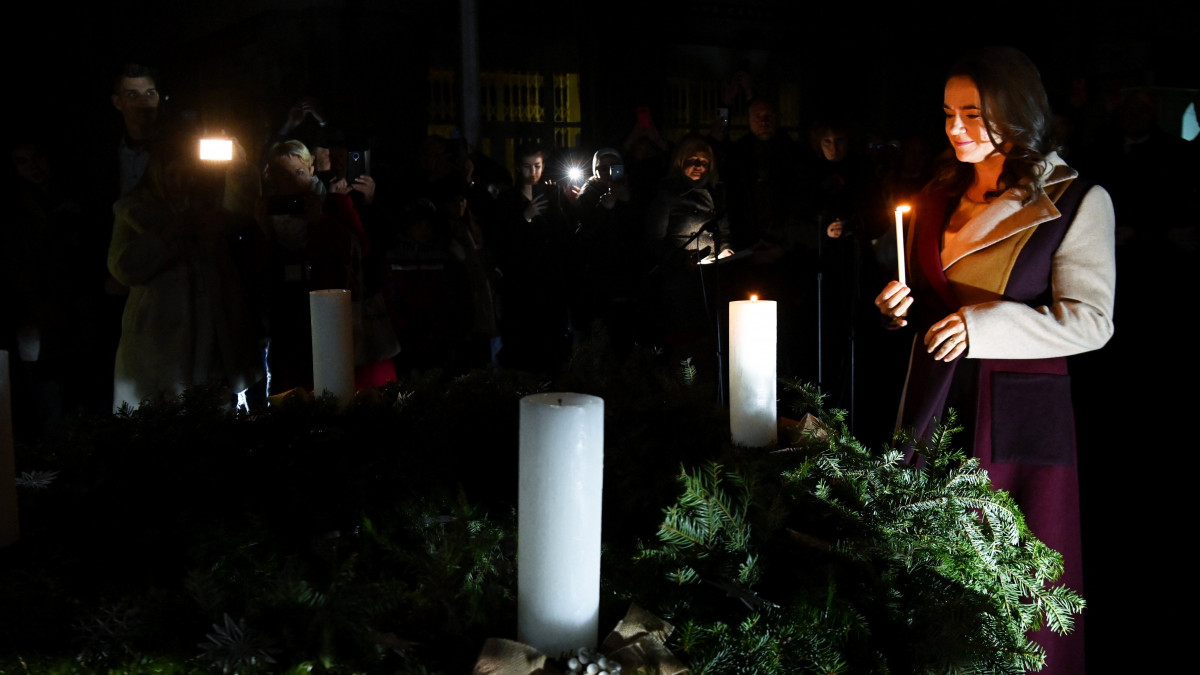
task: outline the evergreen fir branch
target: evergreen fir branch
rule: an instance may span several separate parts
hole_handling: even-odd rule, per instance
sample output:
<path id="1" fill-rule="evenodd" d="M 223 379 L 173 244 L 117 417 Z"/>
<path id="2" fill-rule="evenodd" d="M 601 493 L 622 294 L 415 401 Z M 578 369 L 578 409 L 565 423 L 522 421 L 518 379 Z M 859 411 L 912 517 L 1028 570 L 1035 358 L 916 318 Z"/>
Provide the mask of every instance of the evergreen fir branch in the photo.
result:
<path id="1" fill-rule="evenodd" d="M 738 583 L 748 587 L 753 585 L 759 580 L 759 570 L 757 566 L 758 556 L 754 554 L 749 554 L 746 558 L 745 562 L 739 565 L 737 576 Z M 745 546 L 748 542 L 742 545 Z"/>
<path id="2" fill-rule="evenodd" d="M 693 364 L 690 357 L 681 361 L 679 371 L 680 381 L 686 386 L 690 386 L 694 385 L 698 373 L 697 369 Z"/>
<path id="3" fill-rule="evenodd" d="M 912 445 L 925 462 L 921 470 L 908 465 L 900 448 L 870 451 L 847 434 L 841 416 L 818 409 L 816 392 L 802 388 L 788 388 L 827 428 L 826 440 L 764 455 L 733 454 L 729 469 L 714 462 L 680 476 L 682 492 L 666 514 L 657 552 L 743 603 L 748 613 L 730 625 L 723 620 L 696 623 L 687 655 L 697 672 L 837 672 L 841 671 L 1020 672 L 1042 659 L 1040 648 L 1025 637 L 1043 621 L 1061 627 L 1081 605 L 1067 588 L 1045 586 L 1057 571 L 1055 554 L 1031 536 L 1017 507 L 1008 494 L 994 491 L 977 461 L 952 448 L 955 420 L 951 413 L 927 442 Z M 795 551 L 801 566 L 820 560 L 830 577 L 818 595 L 805 575 L 778 554 Z M 784 591 L 779 608 L 757 615 L 755 586 Z M 703 608 L 703 595 L 674 606 L 691 614 Z M 819 608 L 818 618 L 805 625 L 798 620 Z M 726 661 L 727 654 L 743 654 L 742 666 Z M 827 547 L 806 544 L 828 538 Z"/>
<path id="4" fill-rule="evenodd" d="M 1039 597 L 1039 609 L 1045 613 L 1047 626 L 1056 633 L 1065 634 L 1072 632 L 1074 625 L 1074 615 L 1083 611 L 1085 604 L 1083 598 L 1073 591 L 1063 586 L 1059 586 L 1051 589 Z"/>
<path id="5" fill-rule="evenodd" d="M 698 583 L 701 580 L 699 575 L 692 567 L 682 567 L 668 573 L 668 578 L 680 586 Z"/>
<path id="6" fill-rule="evenodd" d="M 692 547 L 707 549 L 711 531 L 706 528 L 702 529 L 694 520 L 676 507 L 672 506 L 668 509 L 664 523 L 660 526 L 659 535 L 663 542 L 674 548 L 682 549 Z"/>
<path id="7" fill-rule="evenodd" d="M 958 455 L 952 455 L 951 444 L 953 435 L 963 431 L 963 426 L 956 426 L 957 414 L 953 408 L 949 408 L 943 420 L 934 419 L 934 430 L 929 443 L 925 450 L 925 454 L 937 467 L 954 460 Z M 935 452 L 930 452 L 931 447 Z"/>
<path id="8" fill-rule="evenodd" d="M 1025 549 L 1033 560 L 1036 577 L 1039 582 L 1044 581 L 1052 582 L 1056 580 L 1062 575 L 1064 568 L 1062 556 L 1039 540 L 1029 538 L 1025 544 Z"/>
<path id="9" fill-rule="evenodd" d="M 52 471 L 36 470 L 34 471 L 25 471 L 19 476 L 14 479 L 15 485 L 18 487 L 36 489 L 43 489 L 49 487 L 54 480 L 58 477 L 59 471 Z"/>
<path id="10" fill-rule="evenodd" d="M 235 622 L 230 615 L 225 614 L 223 624 L 212 624 L 213 632 L 206 635 L 209 642 L 199 645 L 202 650 L 201 659 L 220 668 L 223 673 L 249 673 L 261 671 L 269 664 L 275 663 L 275 659 L 270 653 L 270 645 L 269 641 L 247 626 L 244 618 Z"/>

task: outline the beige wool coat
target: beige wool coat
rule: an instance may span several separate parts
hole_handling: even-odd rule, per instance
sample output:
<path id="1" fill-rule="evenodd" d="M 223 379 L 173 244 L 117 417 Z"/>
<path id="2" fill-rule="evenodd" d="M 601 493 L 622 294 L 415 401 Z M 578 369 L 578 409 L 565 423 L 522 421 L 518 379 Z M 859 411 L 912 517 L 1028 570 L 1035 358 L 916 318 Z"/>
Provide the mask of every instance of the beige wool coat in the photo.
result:
<path id="1" fill-rule="evenodd" d="M 250 167 L 233 167 L 226 176 L 224 195 L 219 207 L 198 208 L 169 203 L 139 189 L 114 204 L 114 227 L 108 255 L 108 267 L 115 278 L 130 288 L 122 319 L 122 329 L 114 370 L 114 411 L 126 403 L 133 407 L 158 394 L 176 395 L 189 385 L 219 380 L 232 394 L 244 390 L 263 376 L 262 357 L 255 343 L 255 330 L 241 271 L 235 266 L 230 246 L 240 232 L 255 232 L 251 209 L 258 191 L 257 173 Z"/>

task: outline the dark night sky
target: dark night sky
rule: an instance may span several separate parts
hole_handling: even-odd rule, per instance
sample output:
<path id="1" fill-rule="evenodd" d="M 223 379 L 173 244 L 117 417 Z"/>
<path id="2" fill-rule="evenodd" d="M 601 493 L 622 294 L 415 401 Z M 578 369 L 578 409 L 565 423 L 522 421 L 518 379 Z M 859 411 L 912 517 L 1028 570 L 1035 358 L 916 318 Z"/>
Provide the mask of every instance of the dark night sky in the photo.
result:
<path id="1" fill-rule="evenodd" d="M 768 80 L 800 81 L 805 95 L 823 104 L 852 109 L 870 121 L 905 124 L 926 118 L 925 108 L 937 105 L 944 70 L 971 45 L 1003 43 L 1023 48 L 1039 65 L 1050 90 L 1082 74 L 1111 86 L 1200 87 L 1195 55 L 1196 3 L 1168 0 L 1133 3 L 1042 2 L 981 10 L 959 3 L 904 10 L 838 2 L 801 10 L 787 0 L 517 4 L 479 0 L 481 67 L 577 70 L 584 76 L 585 108 L 602 117 L 610 110 L 627 110 L 661 93 L 664 72 L 725 75 L 741 64 Z M 457 55 L 457 2 L 361 0 L 131 1 L 44 7 L 20 24 L 6 61 L 30 75 L 21 64 L 51 63 L 54 83 L 17 112 L 71 130 L 111 119 L 102 103 L 113 66 L 132 55 L 159 64 L 178 106 L 227 107 L 225 115 L 244 116 L 258 106 L 275 110 L 305 86 L 346 102 L 374 126 L 422 125 L 424 76 L 432 62 L 453 65 Z M 941 126 L 936 112 L 929 115 L 935 130 Z"/>

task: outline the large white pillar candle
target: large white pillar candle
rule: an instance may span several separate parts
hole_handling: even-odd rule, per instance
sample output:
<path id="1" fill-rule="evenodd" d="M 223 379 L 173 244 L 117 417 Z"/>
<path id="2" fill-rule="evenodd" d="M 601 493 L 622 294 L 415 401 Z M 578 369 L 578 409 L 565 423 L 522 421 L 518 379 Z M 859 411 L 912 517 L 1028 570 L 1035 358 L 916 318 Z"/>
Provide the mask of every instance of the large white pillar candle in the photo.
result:
<path id="1" fill-rule="evenodd" d="M 903 214 L 909 211 L 910 207 L 906 205 L 900 205 L 895 210 L 896 248 L 897 255 L 898 275 L 898 280 L 901 285 L 906 284 L 905 255 L 905 249 L 903 225 Z"/>
<path id="2" fill-rule="evenodd" d="M 354 352 L 351 297 L 351 291 L 340 289 L 310 291 L 310 308 L 314 385 L 314 395 L 320 396 L 327 392 L 333 394 L 342 408 L 352 403 L 355 394 L 354 379 Z"/>
<path id="3" fill-rule="evenodd" d="M 0 548 L 16 542 L 19 537 L 19 525 L 17 505 L 14 444 L 11 405 L 11 384 L 9 355 L 7 351 L 0 350 Z"/>
<path id="4" fill-rule="evenodd" d="M 573 393 L 547 393 L 527 396 L 520 400 L 518 535 L 518 638 L 552 657 L 582 646 L 595 647 L 598 639 L 603 462 L 604 400 L 598 397 Z"/>
<path id="5" fill-rule="evenodd" d="M 777 306 L 775 301 L 760 301 L 753 295 L 751 301 L 734 301 L 729 303 L 730 363 L 730 422 L 732 442 L 737 445 L 755 447 L 765 446 L 777 442 L 776 359 L 777 331 Z"/>

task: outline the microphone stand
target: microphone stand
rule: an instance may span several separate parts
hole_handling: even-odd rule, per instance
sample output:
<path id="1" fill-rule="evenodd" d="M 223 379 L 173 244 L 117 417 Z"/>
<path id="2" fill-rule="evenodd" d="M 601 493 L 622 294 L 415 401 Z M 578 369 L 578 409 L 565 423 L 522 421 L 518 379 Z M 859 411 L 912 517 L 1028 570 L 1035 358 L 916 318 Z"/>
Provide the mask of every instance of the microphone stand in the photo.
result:
<path id="1" fill-rule="evenodd" d="M 861 293 L 861 270 L 862 238 L 856 232 L 852 232 L 853 242 L 853 251 L 852 270 L 849 318 L 850 323 L 849 332 L 849 363 L 848 420 L 851 436 L 855 431 L 856 383 L 856 355 L 857 345 L 856 341 L 857 323 Z"/>
<path id="2" fill-rule="evenodd" d="M 719 312 L 714 312 L 710 304 L 704 276 L 704 265 L 698 261 L 696 265 L 703 303 L 705 317 L 715 331 L 716 359 L 716 391 L 717 401 L 720 405 L 725 403 L 724 388 L 724 371 L 720 321 Z M 705 232 L 710 232 L 714 234 L 716 223 L 711 221 L 699 228 L 685 241 L 674 250 L 681 251 L 687 251 L 691 243 L 695 241 Z M 648 274 L 654 274 L 662 265 L 662 258 Z M 705 249 L 701 249 L 696 252 L 701 252 Z"/>
<path id="3" fill-rule="evenodd" d="M 824 320 L 823 274 L 825 262 L 824 255 L 824 241 L 826 234 L 822 216 L 819 213 L 817 217 L 818 243 L 817 249 L 818 259 L 816 279 L 817 293 L 817 319 L 816 323 L 817 337 L 817 382 L 818 390 L 824 392 L 823 326 Z"/>

